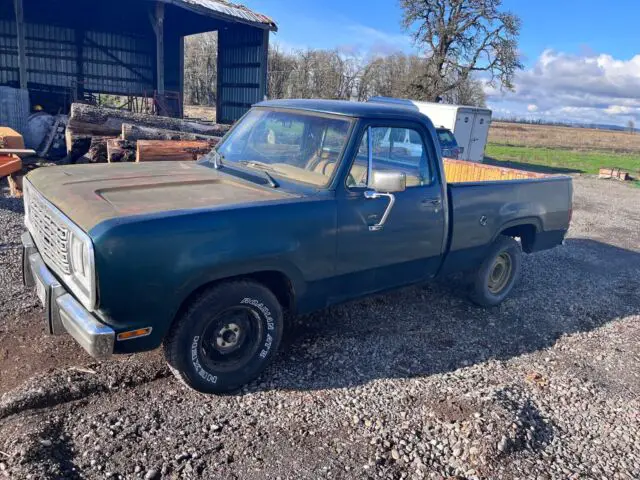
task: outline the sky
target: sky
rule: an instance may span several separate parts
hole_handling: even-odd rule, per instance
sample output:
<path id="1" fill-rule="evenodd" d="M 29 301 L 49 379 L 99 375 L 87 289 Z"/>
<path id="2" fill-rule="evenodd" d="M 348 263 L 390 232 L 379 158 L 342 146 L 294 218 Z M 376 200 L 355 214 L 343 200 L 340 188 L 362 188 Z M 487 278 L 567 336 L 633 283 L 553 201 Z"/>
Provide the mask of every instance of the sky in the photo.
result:
<path id="1" fill-rule="evenodd" d="M 517 74 L 514 92 L 505 92 L 498 88 L 485 87 L 488 103 L 497 117 L 513 117 L 575 122 L 600 123 L 624 125 L 631 119 L 640 125 L 640 0 L 503 0 L 503 8 L 517 14 L 522 20 L 519 48 L 524 69 Z M 401 27 L 402 12 L 398 0 L 245 0 L 244 4 L 257 11 L 272 16 L 280 30 L 270 40 L 287 49 L 323 48 L 339 48 L 365 55 L 385 55 L 395 52 L 418 53 L 409 36 Z"/>

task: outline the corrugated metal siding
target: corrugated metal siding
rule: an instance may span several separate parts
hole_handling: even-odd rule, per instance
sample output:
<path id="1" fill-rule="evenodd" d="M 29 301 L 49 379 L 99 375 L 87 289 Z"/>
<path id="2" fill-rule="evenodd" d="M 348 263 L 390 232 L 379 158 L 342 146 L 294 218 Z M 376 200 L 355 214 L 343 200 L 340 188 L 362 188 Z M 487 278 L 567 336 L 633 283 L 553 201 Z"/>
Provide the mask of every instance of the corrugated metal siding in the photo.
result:
<path id="1" fill-rule="evenodd" d="M 85 90 L 96 92 L 139 94 L 154 91 L 154 69 L 155 43 L 151 42 L 148 38 L 109 33 L 93 32 L 86 32 L 83 53 L 84 58 L 83 71 Z"/>
<path id="2" fill-rule="evenodd" d="M 26 23 L 25 32 L 27 59 L 27 74 L 28 82 L 40 85 L 52 86 L 64 88 L 71 88 L 76 75 L 76 55 L 74 31 L 72 29 L 41 24 L 34 24 Z"/>
<path id="3" fill-rule="evenodd" d="M 85 91 L 105 93 L 141 95 L 154 90 L 154 71 L 155 43 L 146 37 L 133 35 L 86 31 L 82 47 L 82 76 L 78 71 L 76 33 L 74 29 L 41 24 L 25 23 L 28 83 L 32 85 L 36 84 L 57 89 L 70 89 L 75 88 L 79 79 L 83 81 Z M 0 21 L 0 84 L 14 84 L 18 82 L 18 59 L 15 22 L 7 21 Z"/>
<path id="4" fill-rule="evenodd" d="M 0 20 L 0 84 L 16 84 L 19 82 L 16 28 L 15 22 Z"/>
<path id="5" fill-rule="evenodd" d="M 235 121 L 243 115 L 250 106 L 264 99 L 266 79 L 266 58 L 265 49 L 269 47 L 264 42 L 265 36 L 263 31 L 255 28 L 237 27 L 219 31 L 218 97 L 218 108 L 217 113 L 219 122 L 228 123 Z"/>

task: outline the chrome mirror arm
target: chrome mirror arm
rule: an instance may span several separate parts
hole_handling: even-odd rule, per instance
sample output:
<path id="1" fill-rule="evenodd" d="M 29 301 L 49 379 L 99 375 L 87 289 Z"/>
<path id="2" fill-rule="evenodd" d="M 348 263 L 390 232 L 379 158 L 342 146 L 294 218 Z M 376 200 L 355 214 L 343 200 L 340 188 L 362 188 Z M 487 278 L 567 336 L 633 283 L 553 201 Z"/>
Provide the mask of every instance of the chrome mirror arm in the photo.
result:
<path id="1" fill-rule="evenodd" d="M 364 192 L 364 197 L 367 199 L 376 199 L 385 197 L 389 199 L 389 203 L 382 217 L 378 223 L 373 225 L 369 225 L 369 231 L 378 231 L 382 230 L 395 203 L 395 195 L 388 193 L 381 193 L 369 190 Z"/>

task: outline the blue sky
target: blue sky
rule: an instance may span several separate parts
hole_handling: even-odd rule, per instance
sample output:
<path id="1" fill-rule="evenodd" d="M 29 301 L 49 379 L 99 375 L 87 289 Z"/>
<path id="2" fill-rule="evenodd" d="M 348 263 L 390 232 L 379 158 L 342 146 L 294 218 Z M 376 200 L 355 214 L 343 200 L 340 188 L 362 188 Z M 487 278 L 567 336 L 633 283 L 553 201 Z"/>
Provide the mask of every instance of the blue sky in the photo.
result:
<path id="1" fill-rule="evenodd" d="M 504 6 L 522 18 L 520 49 L 525 68 L 516 78 L 516 93 L 506 93 L 487 87 L 489 104 L 498 115 L 623 124 L 632 118 L 640 122 L 640 0 L 615 0 L 608 2 L 591 0 L 504 0 Z M 340 48 L 354 50 L 362 54 L 387 54 L 396 51 L 415 52 L 412 42 L 401 26 L 401 10 L 397 0 L 244 0 L 246 6 L 273 17 L 280 29 L 271 39 L 287 48 Z"/>

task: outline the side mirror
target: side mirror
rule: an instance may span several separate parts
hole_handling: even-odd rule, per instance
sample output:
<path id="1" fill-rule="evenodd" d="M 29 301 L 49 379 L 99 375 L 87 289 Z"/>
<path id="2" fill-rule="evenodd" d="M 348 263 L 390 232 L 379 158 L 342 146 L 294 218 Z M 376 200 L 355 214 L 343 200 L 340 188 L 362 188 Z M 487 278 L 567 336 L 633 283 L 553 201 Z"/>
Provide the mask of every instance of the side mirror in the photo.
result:
<path id="1" fill-rule="evenodd" d="M 372 190 L 365 191 L 364 195 L 366 199 L 371 199 L 373 200 L 385 197 L 390 201 L 379 223 L 369 226 L 369 231 L 378 231 L 382 230 L 395 203 L 395 197 L 394 193 L 401 192 L 406 190 L 406 175 L 401 172 L 390 172 L 374 171 L 372 177 L 372 181 L 369 186 Z"/>
<path id="2" fill-rule="evenodd" d="M 386 193 L 394 193 L 406 191 L 406 174 L 401 172 L 391 171 L 373 171 L 373 175 L 372 181 L 369 186 L 377 192 Z"/>

